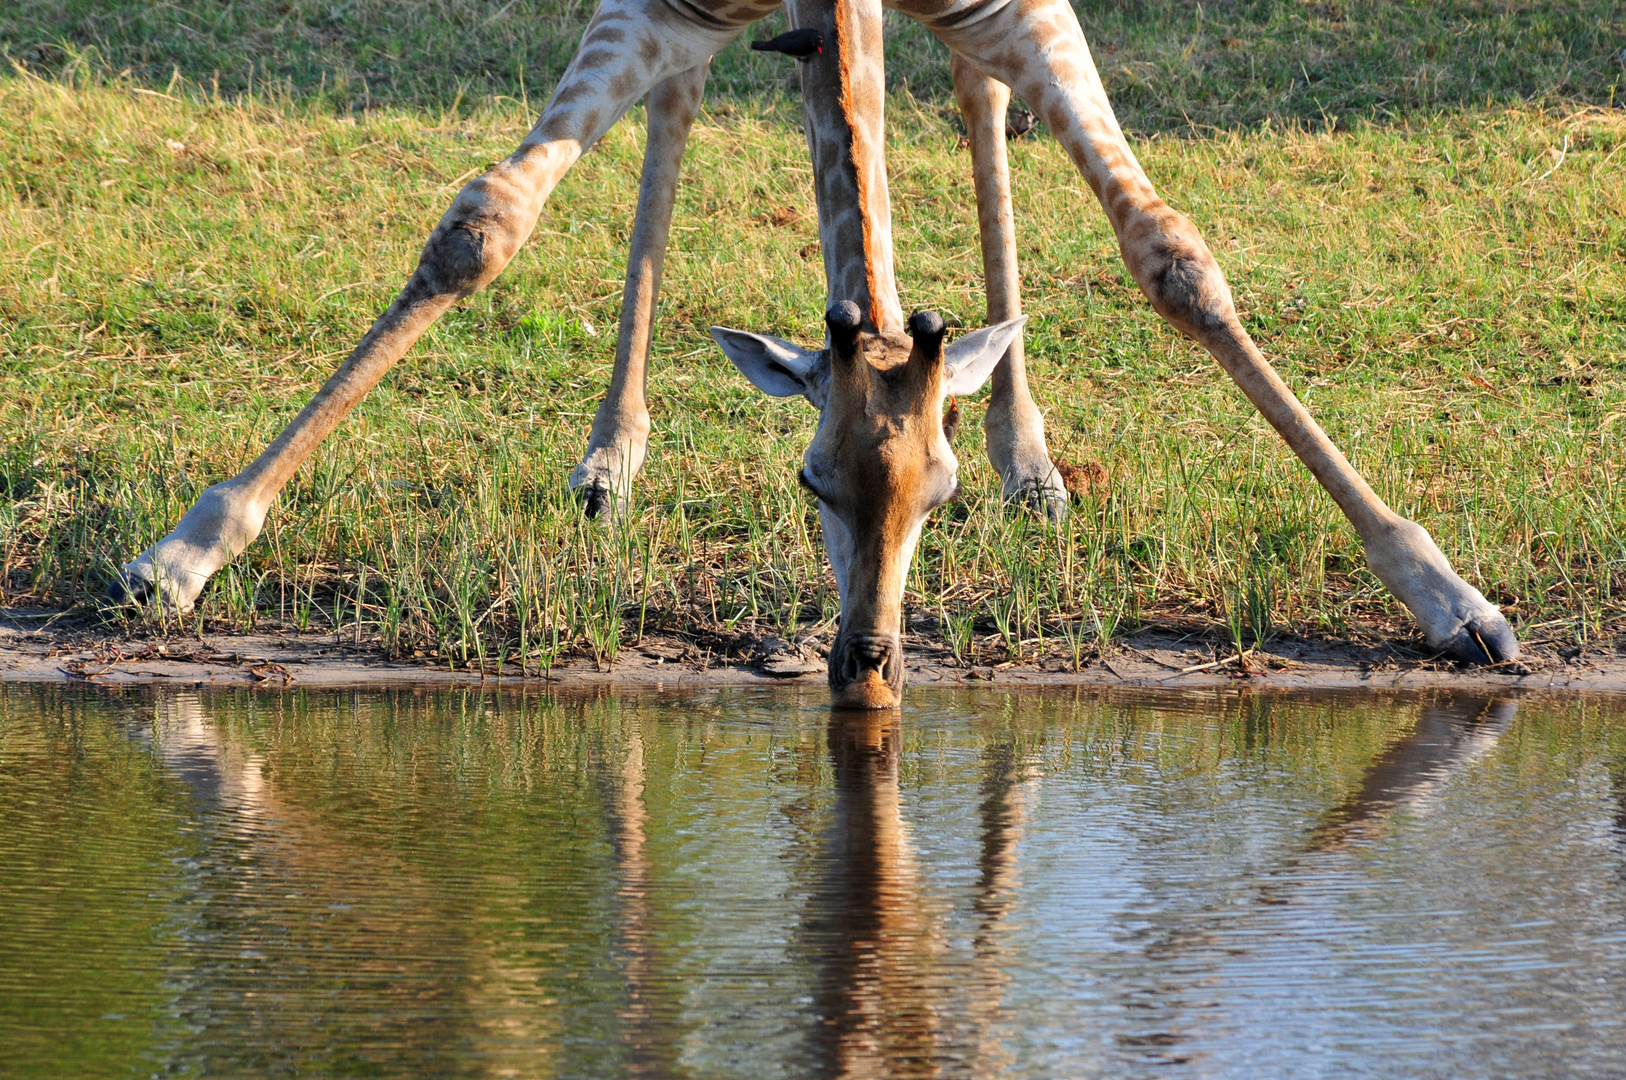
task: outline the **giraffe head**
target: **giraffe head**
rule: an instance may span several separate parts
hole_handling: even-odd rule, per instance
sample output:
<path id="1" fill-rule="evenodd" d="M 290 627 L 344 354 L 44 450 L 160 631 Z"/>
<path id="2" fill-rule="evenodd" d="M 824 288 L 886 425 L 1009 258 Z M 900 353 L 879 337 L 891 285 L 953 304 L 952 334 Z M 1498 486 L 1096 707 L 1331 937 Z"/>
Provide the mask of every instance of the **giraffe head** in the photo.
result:
<path id="1" fill-rule="evenodd" d="M 909 335 L 864 331 L 858 305 L 843 300 L 827 311 L 828 346 L 812 351 L 777 338 L 714 327 L 711 332 L 729 358 L 756 387 L 773 396 L 805 396 L 821 414 L 798 479 L 817 497 L 825 545 L 840 591 L 841 619 L 827 667 L 834 706 L 881 709 L 899 704 L 903 674 L 900 636 L 903 592 L 912 555 L 927 516 L 956 493 L 958 463 L 949 444 L 943 408 L 946 397 L 974 393 L 986 380 L 1026 321 L 1022 317 L 968 334 L 945 347 L 945 323 L 936 313 L 922 312 L 909 319 Z"/>

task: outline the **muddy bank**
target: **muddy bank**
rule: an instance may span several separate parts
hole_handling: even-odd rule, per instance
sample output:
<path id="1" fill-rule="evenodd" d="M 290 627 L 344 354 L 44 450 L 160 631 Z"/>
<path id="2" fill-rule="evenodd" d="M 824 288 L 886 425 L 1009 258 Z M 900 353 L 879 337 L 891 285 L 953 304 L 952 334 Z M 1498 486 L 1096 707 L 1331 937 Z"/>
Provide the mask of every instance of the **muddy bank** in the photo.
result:
<path id="1" fill-rule="evenodd" d="M 823 685 L 826 665 L 816 646 L 751 635 L 700 642 L 672 636 L 651 636 L 624 648 L 613 664 L 600 665 L 581 657 L 547 671 L 486 664 L 485 669 L 389 659 L 376 648 L 327 633 L 272 632 L 255 634 L 133 635 L 91 622 L 72 623 L 50 612 L 0 612 L 0 682 L 71 682 L 112 685 L 372 687 L 492 685 L 546 687 L 611 686 L 645 689 L 731 685 Z M 906 640 L 906 663 L 910 685 L 1130 685 L 1154 687 L 1247 686 L 1282 688 L 1432 688 L 1626 691 L 1626 643 L 1612 642 L 1577 650 L 1540 642 L 1529 645 L 1520 663 L 1493 669 L 1459 669 L 1387 643 L 1366 644 L 1285 636 L 1238 658 L 1231 644 L 1209 635 L 1154 629 L 1116 640 L 1106 653 L 1073 659 L 1052 657 L 1021 663 L 961 663 L 937 640 L 913 633 Z"/>

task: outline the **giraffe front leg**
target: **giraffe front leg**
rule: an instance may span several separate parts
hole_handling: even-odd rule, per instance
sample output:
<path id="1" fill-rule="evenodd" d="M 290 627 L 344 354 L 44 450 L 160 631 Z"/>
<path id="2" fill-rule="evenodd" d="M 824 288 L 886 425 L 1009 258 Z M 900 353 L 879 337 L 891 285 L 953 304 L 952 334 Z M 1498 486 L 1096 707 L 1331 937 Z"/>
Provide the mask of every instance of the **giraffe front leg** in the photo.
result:
<path id="1" fill-rule="evenodd" d="M 534 128 L 514 153 L 463 188 L 428 239 L 412 277 L 345 362 L 268 448 L 238 476 L 208 489 L 170 534 L 125 565 L 107 592 L 115 602 L 157 603 L 180 612 L 190 611 L 209 577 L 256 538 L 273 501 L 301 464 L 432 323 L 452 305 L 492 281 L 530 235 L 546 199 L 567 169 L 655 84 L 698 67 L 736 35 L 738 29 L 713 29 L 682 21 L 658 0 L 604 0 L 586 31 L 583 42 Z"/>
<path id="2" fill-rule="evenodd" d="M 1497 607 L 1457 574 L 1432 538 L 1423 527 L 1393 512 L 1352 466 L 1276 372 L 1243 328 L 1222 272 L 1192 223 L 1148 192 L 1145 198 L 1134 200 L 1119 231 L 1121 250 L 1131 272 L 1163 318 L 1204 345 L 1335 501 L 1360 534 L 1371 570 L 1413 614 L 1431 649 L 1457 662 L 1492 665 L 1518 658 L 1518 640 Z"/>
<path id="3" fill-rule="evenodd" d="M 1360 530 L 1370 568 L 1417 620 L 1430 647 L 1449 659 L 1465 664 L 1493 664 L 1517 660 L 1520 650 L 1518 639 L 1498 607 L 1456 573 L 1429 533 L 1421 525 L 1390 512 L 1375 531 Z M 1371 499 L 1386 511 L 1374 492 Z"/>
<path id="4" fill-rule="evenodd" d="M 1087 49 L 1073 9 L 1065 0 L 1035 0 L 1024 4 L 1009 3 L 969 26 L 932 26 L 948 47 L 1015 89 L 1049 126 L 1097 195 L 1114 228 L 1126 264 L 1161 316 L 1206 347 L 1337 503 L 1362 537 L 1372 570 L 1415 617 L 1431 648 L 1460 662 L 1483 664 L 1515 660 L 1519 642 L 1498 609 L 1456 573 L 1424 528 L 1392 512 L 1362 478 L 1277 375 L 1242 326 L 1223 274 L 1193 224 L 1158 198 L 1118 126 Z"/>
<path id="5" fill-rule="evenodd" d="M 648 133 L 619 326 L 615 364 L 610 387 L 595 416 L 586 456 L 571 474 L 569 482 L 589 516 L 625 509 L 633 480 L 642 468 L 651 427 L 646 398 L 647 368 L 662 269 L 669 235 L 683 150 L 701 103 L 707 67 L 705 63 L 659 83 L 647 96 Z"/>
<path id="6" fill-rule="evenodd" d="M 239 477 L 209 487 L 187 511 L 173 531 L 125 565 L 108 588 L 109 599 L 118 604 L 143 604 L 156 599 L 166 608 L 184 614 L 190 611 L 209 578 L 250 544 L 260 533 L 268 507 L 254 497 L 253 485 Z"/>
<path id="7" fill-rule="evenodd" d="M 1021 315 L 1014 222 L 1005 139 L 1005 117 L 1011 91 L 1004 84 L 985 75 L 956 53 L 951 60 L 954 90 L 965 121 L 972 157 L 989 326 Z M 1046 446 L 1043 417 L 1031 396 L 1026 378 L 1022 337 L 1017 337 L 993 374 L 984 424 L 987 452 L 1001 479 L 1003 498 L 1009 503 L 1028 505 L 1055 521 L 1064 521 L 1068 508 L 1067 493 Z"/>

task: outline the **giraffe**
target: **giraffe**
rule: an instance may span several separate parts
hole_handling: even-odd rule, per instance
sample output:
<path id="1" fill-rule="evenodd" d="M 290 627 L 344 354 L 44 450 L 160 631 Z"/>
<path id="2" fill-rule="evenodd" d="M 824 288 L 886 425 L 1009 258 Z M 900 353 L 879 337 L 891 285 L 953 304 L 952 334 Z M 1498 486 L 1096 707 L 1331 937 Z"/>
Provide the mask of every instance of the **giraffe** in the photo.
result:
<path id="1" fill-rule="evenodd" d="M 714 328 L 714 337 L 745 375 L 768 394 L 806 396 L 822 413 L 800 475 L 816 496 L 842 603 L 842 624 L 831 653 L 830 678 L 835 704 L 880 708 L 897 704 L 903 675 L 898 640 L 904 573 L 927 514 L 953 494 L 957 465 L 941 425 L 943 398 L 981 387 L 1018 338 L 1019 314 L 944 346 L 942 319 L 923 312 L 904 327 L 893 276 L 884 158 L 879 6 L 866 0 L 789 0 L 791 26 L 824 26 L 829 49 L 800 66 L 829 296 L 827 347 L 814 351 L 768 336 Z M 632 328 L 609 400 L 641 402 L 642 367 L 670 208 L 658 210 L 676 166 L 669 144 L 693 122 L 708 57 L 778 5 L 777 0 L 603 0 L 539 122 L 511 156 L 465 186 L 430 236 L 411 279 L 337 372 L 255 462 L 236 477 L 208 489 L 171 533 L 125 567 L 112 593 L 189 607 L 209 575 L 253 541 L 276 494 L 317 445 L 438 316 L 495 278 L 528 236 L 549 193 L 569 166 L 646 92 L 668 132 L 658 149 L 669 156 L 639 197 L 653 209 L 630 266 L 623 329 Z M 1014 89 L 1060 141 L 1106 211 L 1128 268 L 1162 317 L 1207 348 L 1332 497 L 1362 538 L 1372 570 L 1415 616 L 1431 648 L 1462 662 L 1495 664 L 1517 658 L 1519 644 L 1498 609 L 1458 576 L 1425 530 L 1391 511 L 1326 436 L 1247 335 L 1217 263 L 1191 222 L 1158 198 L 1118 126 L 1067 0 L 887 0 L 887 5 L 921 22 L 948 46 L 960 75 L 956 96 L 991 110 L 998 84 Z M 599 423 L 577 480 L 590 491 L 610 466 L 626 477 L 636 470 L 642 443 L 623 439 L 614 415 Z M 1014 249 L 1007 247 L 989 300 L 995 313 L 1015 311 Z M 978 191 L 997 191 L 1003 179 L 1000 165 L 972 139 Z M 1017 363 L 1008 364 L 1003 392 L 1010 401 L 1025 390 Z M 984 246 L 1007 244 L 998 228 L 984 229 Z M 1010 430 L 1021 429 L 1020 409 L 1006 409 Z M 1000 216 L 997 197 L 978 216 Z"/>

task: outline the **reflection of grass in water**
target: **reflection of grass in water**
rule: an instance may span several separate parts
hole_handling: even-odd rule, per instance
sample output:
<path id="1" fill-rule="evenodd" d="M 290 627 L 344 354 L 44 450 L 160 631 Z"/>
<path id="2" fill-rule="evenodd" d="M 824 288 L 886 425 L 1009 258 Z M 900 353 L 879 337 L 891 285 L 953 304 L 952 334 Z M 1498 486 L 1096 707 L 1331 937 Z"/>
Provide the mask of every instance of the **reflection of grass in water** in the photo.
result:
<path id="1" fill-rule="evenodd" d="M 210 588 L 190 626 L 331 625 L 392 649 L 465 663 L 549 665 L 569 649 L 606 659 L 647 628 L 728 635 L 826 625 L 836 609 L 813 512 L 793 479 L 814 418 L 801 401 L 769 402 L 747 388 L 704 336 L 714 322 L 815 339 L 824 300 L 804 146 L 775 98 L 700 123 L 681 192 L 650 386 L 656 426 L 648 469 L 624 529 L 585 522 L 563 488 L 607 379 L 642 142 L 642 120 L 621 124 L 560 184 L 530 244 L 500 281 L 439 323 L 287 489 L 259 542 Z M 508 152 L 531 121 L 517 103 L 484 101 L 439 118 L 383 108 L 353 122 L 303 98 L 227 101 L 177 82 L 165 98 L 79 72 L 72 81 L 0 80 L 5 203 L 0 205 L 0 355 L 8 392 L 0 402 L 0 534 L 7 603 L 86 599 L 115 565 L 165 533 L 205 485 L 235 471 L 267 441 L 346 352 L 406 274 L 428 229 L 470 171 Z M 1599 637 L 1621 627 L 1622 291 L 1623 122 L 1618 113 L 1474 112 L 1392 128 L 1240 134 L 1137 144 L 1150 174 L 1205 230 L 1263 347 L 1387 500 L 1431 529 L 1458 567 L 1535 636 Z M 928 524 L 909 584 L 912 609 L 943 613 L 959 654 L 985 661 L 1055 645 L 1074 655 L 1152 619 L 1226 624 L 1227 610 L 1248 608 L 1247 626 L 1330 633 L 1407 625 L 1366 569 L 1352 531 L 1206 356 L 1159 321 L 1123 274 L 1112 237 L 1056 144 L 1041 137 L 1012 144 L 1033 378 L 1059 456 L 1098 467 L 1061 531 L 1001 510 L 972 416 L 958 443 L 967 505 Z M 894 194 L 904 301 L 976 319 L 981 306 L 970 183 L 949 122 L 901 101 L 895 111 Z M 1234 560 L 1268 550 L 1272 587 L 1233 604 Z"/>

